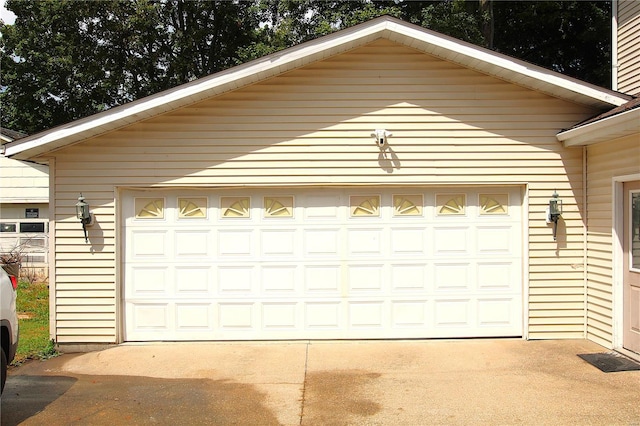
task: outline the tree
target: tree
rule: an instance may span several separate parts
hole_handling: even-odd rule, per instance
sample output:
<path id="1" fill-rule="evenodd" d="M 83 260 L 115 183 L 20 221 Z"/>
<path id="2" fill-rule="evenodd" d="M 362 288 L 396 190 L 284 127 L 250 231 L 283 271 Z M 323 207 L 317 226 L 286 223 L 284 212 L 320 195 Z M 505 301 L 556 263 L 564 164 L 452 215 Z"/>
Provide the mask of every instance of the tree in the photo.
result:
<path id="1" fill-rule="evenodd" d="M 186 0 L 8 0 L 5 6 L 17 15 L 14 25 L 0 25 L 2 58 L 0 64 L 0 113 L 2 127 L 32 133 L 77 119 L 175 86 L 247 61 L 386 14 L 603 86 L 610 85 L 610 1 L 538 1 L 446 0 L 442 1 L 376 0 L 331 1 L 325 0 L 247 0 L 225 1 Z"/>
<path id="2" fill-rule="evenodd" d="M 239 62 L 235 52 L 253 42 L 258 21 L 251 2 L 199 2 L 183 0 L 158 1 L 150 0 L 121 1 L 117 0 L 89 1 L 63 0 L 9 0 L 5 6 L 16 14 L 15 25 L 1 25 L 2 41 L 0 110 L 3 127 L 32 133 L 113 107 L 227 68 Z"/>
<path id="3" fill-rule="evenodd" d="M 611 3 L 607 1 L 545 1 L 541 2 L 519 1 L 494 3 L 495 35 L 495 50 L 604 87 L 611 87 Z"/>

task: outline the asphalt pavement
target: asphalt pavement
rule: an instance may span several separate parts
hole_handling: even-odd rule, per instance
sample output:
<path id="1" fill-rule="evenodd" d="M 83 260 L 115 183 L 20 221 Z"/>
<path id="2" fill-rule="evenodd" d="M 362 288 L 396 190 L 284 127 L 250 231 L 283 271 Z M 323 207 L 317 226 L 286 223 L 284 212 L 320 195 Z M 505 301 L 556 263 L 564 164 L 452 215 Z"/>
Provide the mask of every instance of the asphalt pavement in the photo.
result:
<path id="1" fill-rule="evenodd" d="M 577 354 L 609 352 L 605 348 L 585 340 L 526 341 L 518 339 L 473 339 L 469 340 L 337 341 L 124 344 L 100 351 L 82 354 L 67 354 L 45 361 L 33 361 L 11 369 L 1 404 L 1 425 L 132 425 L 136 424 L 207 425 L 538 425 L 640 425 L 640 371 L 605 373 L 579 358 Z"/>

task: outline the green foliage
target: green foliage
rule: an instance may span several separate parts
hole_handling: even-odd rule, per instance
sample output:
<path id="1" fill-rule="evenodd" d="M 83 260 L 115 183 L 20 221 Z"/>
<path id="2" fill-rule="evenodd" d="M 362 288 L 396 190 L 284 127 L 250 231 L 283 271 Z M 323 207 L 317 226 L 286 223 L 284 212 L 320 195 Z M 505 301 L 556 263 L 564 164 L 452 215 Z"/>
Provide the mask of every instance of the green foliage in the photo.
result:
<path id="1" fill-rule="evenodd" d="M 58 354 L 55 348 L 55 342 L 49 339 L 49 291 L 47 283 L 32 283 L 20 282 L 18 288 L 17 305 L 17 309 L 19 316 L 19 342 L 16 357 L 12 364 L 19 364 L 29 359 L 45 359 L 50 358 Z"/>
<path id="2" fill-rule="evenodd" d="M 546 1 L 530 2 L 511 1 L 494 3 L 495 29 L 495 50 L 601 86 L 610 87 L 611 71 L 611 3 L 607 1 Z"/>
<path id="3" fill-rule="evenodd" d="M 1 25 L 2 41 L 0 111 L 4 127 L 27 133 L 32 133 L 77 119 L 166 89 L 224 69 L 236 63 L 236 51 L 252 42 L 257 21 L 250 2 L 222 2 L 176 0 L 166 1 L 143 0 L 127 1 L 110 0 L 94 1 L 59 0 L 8 0 L 5 6 L 16 14 L 15 25 Z"/>
<path id="4" fill-rule="evenodd" d="M 390 15 L 478 45 L 486 47 L 604 86 L 610 84 L 610 1 L 536 1 L 446 0 L 442 1 L 376 0 L 248 0 L 226 1 L 184 0 L 7 0 L 6 7 L 17 15 L 15 25 L 0 25 L 2 56 L 0 60 L 0 113 L 3 127 L 32 134 L 178 85 L 227 68 L 383 15 Z"/>

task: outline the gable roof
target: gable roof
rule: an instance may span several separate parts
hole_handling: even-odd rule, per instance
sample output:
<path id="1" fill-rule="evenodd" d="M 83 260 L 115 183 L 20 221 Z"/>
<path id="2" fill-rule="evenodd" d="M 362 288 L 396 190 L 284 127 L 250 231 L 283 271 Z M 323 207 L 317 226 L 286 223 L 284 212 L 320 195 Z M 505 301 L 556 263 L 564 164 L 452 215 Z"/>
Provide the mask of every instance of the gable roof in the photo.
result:
<path id="1" fill-rule="evenodd" d="M 26 134 L 6 128 L 0 127 L 0 141 L 2 145 L 20 138 L 27 136 Z"/>
<path id="2" fill-rule="evenodd" d="M 94 115 L 18 140 L 7 145 L 6 155 L 21 159 L 30 159 L 94 136 L 198 102 L 211 97 L 246 86 L 306 65 L 353 49 L 382 38 L 410 47 L 431 55 L 506 81 L 573 102 L 604 110 L 626 103 L 631 97 L 610 90 L 601 88 L 520 60 L 387 16 L 383 16 L 223 71 Z"/>
<path id="3" fill-rule="evenodd" d="M 640 142 L 640 97 L 633 99 L 622 105 L 577 124 L 570 129 L 564 130 L 557 135 L 558 140 L 562 142 L 566 146 L 581 146 L 588 145 L 632 135 L 637 134 Z"/>

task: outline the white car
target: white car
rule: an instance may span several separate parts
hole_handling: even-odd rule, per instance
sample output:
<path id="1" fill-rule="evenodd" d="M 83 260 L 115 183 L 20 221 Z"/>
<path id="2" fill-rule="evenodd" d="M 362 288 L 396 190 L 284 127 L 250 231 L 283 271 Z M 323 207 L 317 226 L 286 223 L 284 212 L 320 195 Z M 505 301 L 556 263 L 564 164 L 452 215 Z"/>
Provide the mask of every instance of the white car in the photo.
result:
<path id="1" fill-rule="evenodd" d="M 0 322 L 1 344 L 1 383 L 0 394 L 4 388 L 7 375 L 7 366 L 13 360 L 15 356 L 19 338 L 18 321 L 16 310 L 17 280 L 16 276 L 9 276 L 0 266 Z"/>

